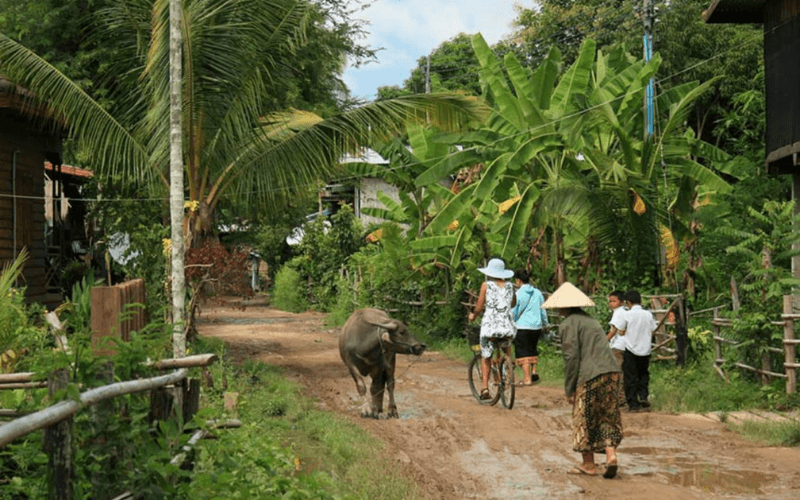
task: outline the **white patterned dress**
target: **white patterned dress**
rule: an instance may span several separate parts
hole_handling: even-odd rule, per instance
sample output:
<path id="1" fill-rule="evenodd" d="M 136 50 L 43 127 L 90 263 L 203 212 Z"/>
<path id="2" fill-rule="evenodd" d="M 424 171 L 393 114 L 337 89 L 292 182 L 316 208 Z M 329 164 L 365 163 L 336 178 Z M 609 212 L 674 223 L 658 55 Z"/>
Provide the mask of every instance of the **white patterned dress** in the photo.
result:
<path id="1" fill-rule="evenodd" d="M 481 324 L 480 339 L 481 353 L 484 358 L 491 357 L 493 350 L 493 344 L 487 339 L 491 338 L 506 337 L 513 338 L 516 334 L 516 327 L 511 318 L 512 301 L 515 293 L 513 286 L 510 282 L 506 282 L 504 287 L 500 288 L 493 280 L 488 280 L 485 297 L 485 306 Z"/>

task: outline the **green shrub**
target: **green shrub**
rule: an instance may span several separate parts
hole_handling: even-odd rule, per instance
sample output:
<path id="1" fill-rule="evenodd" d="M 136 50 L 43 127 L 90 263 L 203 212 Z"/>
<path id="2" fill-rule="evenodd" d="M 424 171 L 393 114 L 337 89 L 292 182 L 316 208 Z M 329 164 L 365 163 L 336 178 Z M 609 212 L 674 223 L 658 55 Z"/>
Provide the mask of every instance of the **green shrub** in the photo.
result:
<path id="1" fill-rule="evenodd" d="M 0 275 L 0 371 L 25 371 L 29 358 L 25 353 L 34 353 L 51 343 L 51 337 L 46 328 L 42 326 L 41 316 L 44 311 L 41 307 L 25 306 L 25 288 L 16 288 L 15 284 L 20 276 L 28 254 L 23 251 L 18 255 L 16 259 L 5 267 Z"/>
<path id="2" fill-rule="evenodd" d="M 356 292 L 353 287 L 347 279 L 341 277 L 337 280 L 336 287 L 338 292 L 334 303 L 329 313 L 325 318 L 325 322 L 328 327 L 338 327 L 343 326 L 351 314 L 356 310 L 357 302 Z"/>
<path id="3" fill-rule="evenodd" d="M 301 282 L 300 274 L 290 265 L 286 265 L 280 269 L 276 275 L 271 298 L 271 305 L 279 309 L 290 312 L 298 313 L 307 310 L 309 304 L 304 295 L 307 288 Z"/>
<path id="4" fill-rule="evenodd" d="M 320 217 L 304 225 L 304 236 L 302 242 L 296 248 L 296 256 L 291 262 L 308 287 L 306 295 L 315 309 L 323 311 L 330 311 L 339 299 L 340 291 L 338 287 L 344 274 L 348 258 L 364 244 L 360 221 L 354 217 L 352 208 L 344 204 L 328 221 Z"/>

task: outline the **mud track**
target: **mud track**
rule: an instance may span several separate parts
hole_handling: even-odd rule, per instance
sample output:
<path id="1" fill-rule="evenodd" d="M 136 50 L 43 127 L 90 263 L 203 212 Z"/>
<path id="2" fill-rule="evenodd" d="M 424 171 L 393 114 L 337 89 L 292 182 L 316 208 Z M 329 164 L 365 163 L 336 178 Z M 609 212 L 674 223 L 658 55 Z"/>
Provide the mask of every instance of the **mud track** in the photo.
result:
<path id="1" fill-rule="evenodd" d="M 323 410 L 334 412 L 352 421 L 385 442 L 388 456 L 403 473 L 415 481 L 423 498 L 445 500 L 470 498 L 627 499 L 796 499 L 800 490 L 800 449 L 771 447 L 745 441 L 710 416 L 658 413 L 623 413 L 624 439 L 618 451 L 620 470 L 616 479 L 570 475 L 566 472 L 579 461 L 579 455 L 571 451 L 570 407 L 566 404 L 560 380 L 549 379 L 543 372 L 544 384 L 518 388 L 514 410 L 478 405 L 467 386 L 465 363 L 449 359 L 434 351 L 418 357 L 398 356 L 396 397 L 401 419 L 362 419 L 359 414 L 360 403 L 354 384 L 338 354 L 338 329 L 324 329 L 322 313 L 291 314 L 250 302 L 232 301 L 204 307 L 199 322 L 200 335 L 220 338 L 229 345 L 232 362 L 251 358 L 282 367 L 286 375 L 303 385 Z"/>

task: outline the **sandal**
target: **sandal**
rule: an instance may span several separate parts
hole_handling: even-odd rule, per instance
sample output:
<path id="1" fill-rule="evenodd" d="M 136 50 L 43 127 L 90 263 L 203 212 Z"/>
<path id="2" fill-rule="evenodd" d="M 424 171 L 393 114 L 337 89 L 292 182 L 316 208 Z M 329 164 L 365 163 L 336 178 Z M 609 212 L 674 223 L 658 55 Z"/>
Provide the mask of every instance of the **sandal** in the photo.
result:
<path id="1" fill-rule="evenodd" d="M 487 400 L 491 399 L 491 396 L 488 389 L 482 389 L 480 395 L 480 399 L 483 400 Z"/>
<path id="2" fill-rule="evenodd" d="M 579 475 L 584 475 L 595 476 L 597 473 L 596 469 L 592 470 L 586 468 L 586 464 L 582 464 L 572 468 L 572 469 L 568 471 L 568 474 Z M 588 464 L 591 465 L 593 464 Z"/>

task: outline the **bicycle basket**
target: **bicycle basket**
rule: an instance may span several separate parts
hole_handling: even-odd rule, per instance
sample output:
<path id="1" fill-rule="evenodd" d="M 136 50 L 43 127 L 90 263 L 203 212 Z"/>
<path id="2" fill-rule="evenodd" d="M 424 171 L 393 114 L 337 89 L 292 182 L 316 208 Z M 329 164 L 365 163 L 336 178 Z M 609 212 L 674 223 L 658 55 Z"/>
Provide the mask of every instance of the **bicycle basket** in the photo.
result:
<path id="1" fill-rule="evenodd" d="M 467 337 L 469 345 L 471 346 L 480 345 L 480 325 L 467 325 Z"/>

